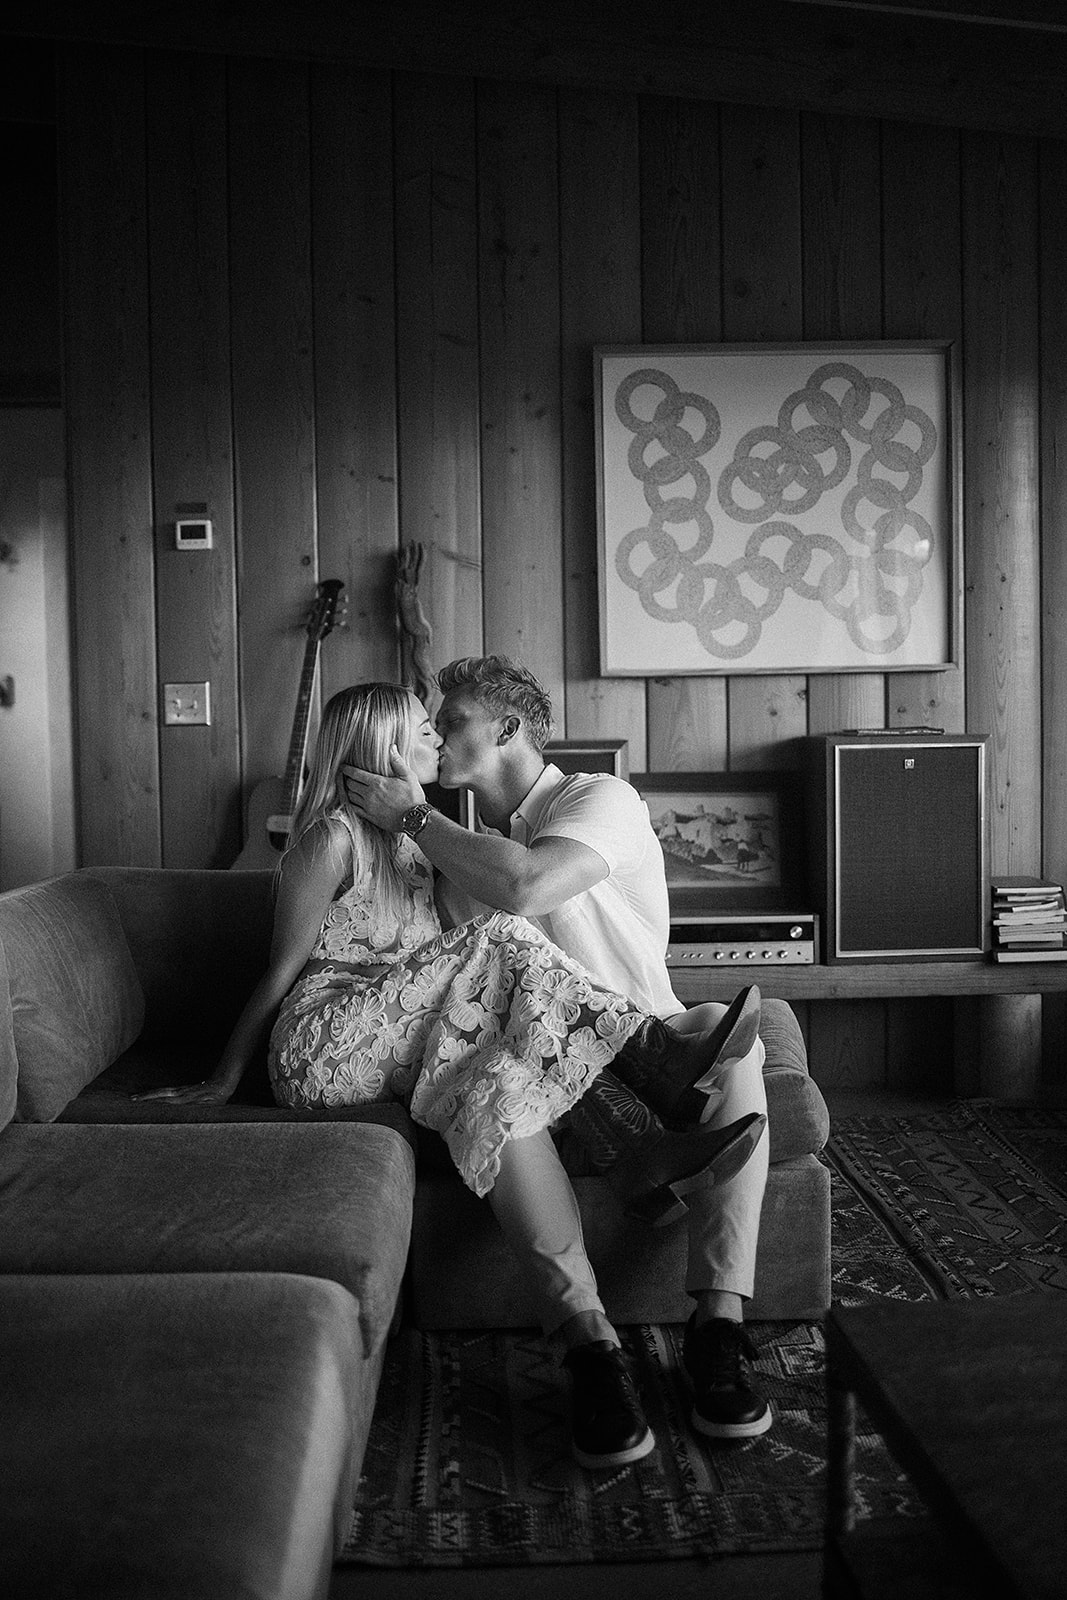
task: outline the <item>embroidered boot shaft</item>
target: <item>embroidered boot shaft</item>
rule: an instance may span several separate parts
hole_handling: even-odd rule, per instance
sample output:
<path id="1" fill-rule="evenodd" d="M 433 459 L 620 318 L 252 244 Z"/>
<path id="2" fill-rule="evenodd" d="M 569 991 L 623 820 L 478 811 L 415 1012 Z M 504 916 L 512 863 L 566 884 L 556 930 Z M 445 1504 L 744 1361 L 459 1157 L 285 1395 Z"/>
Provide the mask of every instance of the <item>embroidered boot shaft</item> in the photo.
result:
<path id="1" fill-rule="evenodd" d="M 679 1034 L 659 1018 L 649 1017 L 628 1039 L 611 1064 L 613 1072 L 670 1127 L 683 1128 L 700 1122 L 707 1108 L 707 1096 L 701 1092 L 732 1062 L 742 1059 L 752 1049 L 758 1035 L 760 1018 L 760 994 L 757 987 L 751 986 L 740 991 L 718 1024 L 708 1032 L 690 1035 Z"/>
<path id="2" fill-rule="evenodd" d="M 658 1228 L 682 1219 L 688 1207 L 687 1197 L 696 1189 L 721 1182 L 738 1172 L 755 1150 L 767 1118 L 754 1112 L 721 1129 L 696 1128 L 684 1131 L 667 1131 L 658 1117 L 609 1071 L 602 1072 L 569 1113 L 568 1125 L 617 1194 L 628 1214 Z"/>

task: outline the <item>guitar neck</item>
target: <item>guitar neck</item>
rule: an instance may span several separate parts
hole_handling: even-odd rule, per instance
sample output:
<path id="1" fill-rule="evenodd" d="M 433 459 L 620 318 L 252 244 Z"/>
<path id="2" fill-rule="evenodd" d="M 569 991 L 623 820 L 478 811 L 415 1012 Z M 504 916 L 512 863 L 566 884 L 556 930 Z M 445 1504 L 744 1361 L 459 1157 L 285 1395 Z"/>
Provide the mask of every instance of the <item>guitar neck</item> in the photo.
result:
<path id="1" fill-rule="evenodd" d="M 309 637 L 305 649 L 304 662 L 298 688 L 294 718 L 282 790 L 283 815 L 292 817 L 295 812 L 303 782 L 312 697 L 320 640 Z"/>

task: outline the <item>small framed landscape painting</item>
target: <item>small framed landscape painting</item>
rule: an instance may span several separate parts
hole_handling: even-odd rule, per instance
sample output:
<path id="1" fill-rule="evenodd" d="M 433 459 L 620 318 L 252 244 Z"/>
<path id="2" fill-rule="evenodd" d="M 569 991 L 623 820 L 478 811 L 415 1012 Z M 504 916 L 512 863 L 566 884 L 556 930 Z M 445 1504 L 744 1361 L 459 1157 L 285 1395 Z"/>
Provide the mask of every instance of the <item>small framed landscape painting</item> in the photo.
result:
<path id="1" fill-rule="evenodd" d="M 804 883 L 804 838 L 798 775 L 792 772 L 698 773 L 636 773 L 631 780 L 648 806 L 652 825 L 663 849 L 672 914 L 702 915 L 725 910 L 787 909 L 798 902 Z"/>

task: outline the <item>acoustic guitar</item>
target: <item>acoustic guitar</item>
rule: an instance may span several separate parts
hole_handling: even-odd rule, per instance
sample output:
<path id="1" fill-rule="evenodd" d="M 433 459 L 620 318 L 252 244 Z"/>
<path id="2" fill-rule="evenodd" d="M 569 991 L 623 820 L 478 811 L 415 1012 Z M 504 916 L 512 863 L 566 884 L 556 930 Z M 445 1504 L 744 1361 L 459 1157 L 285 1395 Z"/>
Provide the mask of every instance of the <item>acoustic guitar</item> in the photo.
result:
<path id="1" fill-rule="evenodd" d="M 343 586 L 341 580 L 326 580 L 318 584 L 314 605 L 307 626 L 307 637 L 284 776 L 263 780 L 254 786 L 247 808 L 246 843 L 230 870 L 258 870 L 275 868 L 284 849 L 303 785 L 313 688 L 321 644 L 337 624 Z"/>

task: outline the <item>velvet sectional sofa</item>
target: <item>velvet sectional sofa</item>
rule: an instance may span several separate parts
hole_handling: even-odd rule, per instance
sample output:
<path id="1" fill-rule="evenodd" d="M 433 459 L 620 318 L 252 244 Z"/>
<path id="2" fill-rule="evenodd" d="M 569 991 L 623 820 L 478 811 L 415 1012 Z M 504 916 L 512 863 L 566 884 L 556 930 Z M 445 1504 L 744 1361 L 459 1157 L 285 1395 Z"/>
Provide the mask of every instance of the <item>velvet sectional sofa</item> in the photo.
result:
<path id="1" fill-rule="evenodd" d="M 0 1431 L 0 1557 L 6 1592 L 14 1596 L 290 1600 L 326 1594 L 332 1560 L 345 1536 L 390 1331 L 402 1317 L 423 1328 L 528 1326 L 534 1319 L 487 1206 L 464 1190 L 437 1139 L 417 1131 L 400 1105 L 299 1114 L 273 1106 L 262 1062 L 253 1065 L 229 1106 L 205 1109 L 130 1098 L 139 1089 L 204 1077 L 268 957 L 273 886 L 270 874 L 101 867 L 0 895 L 0 1376 L 5 1424 Z M 790 1008 L 773 1000 L 763 1007 L 771 1155 L 752 1318 L 818 1317 L 829 1303 L 829 1174 L 817 1158 L 829 1129 L 824 1101 L 807 1073 L 802 1036 Z M 607 1310 L 618 1322 L 683 1320 L 685 1229 L 635 1230 L 603 1179 L 584 1173 L 563 1137 Z"/>

